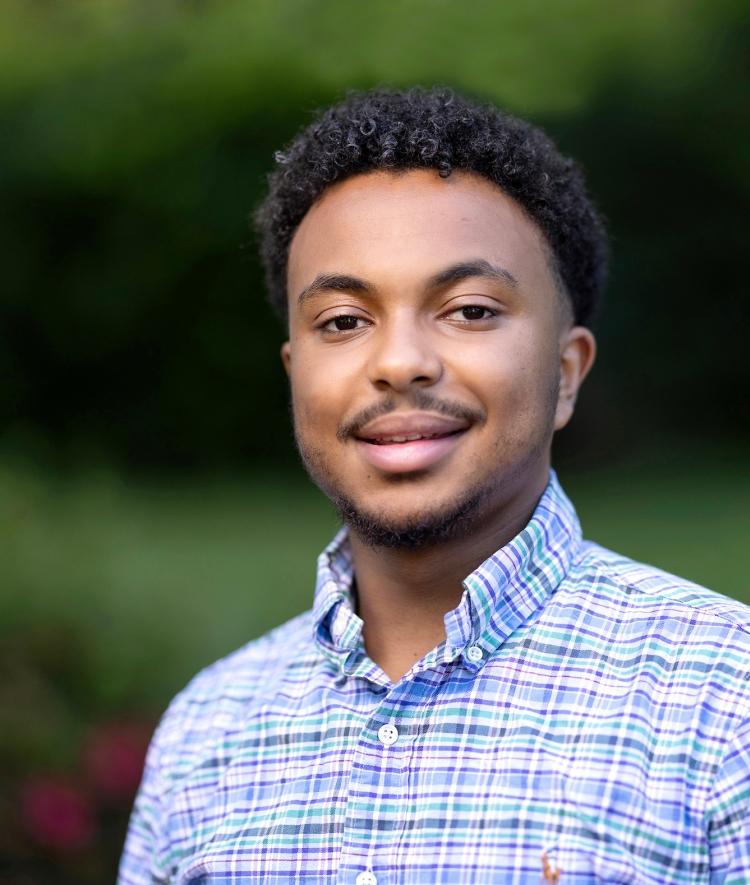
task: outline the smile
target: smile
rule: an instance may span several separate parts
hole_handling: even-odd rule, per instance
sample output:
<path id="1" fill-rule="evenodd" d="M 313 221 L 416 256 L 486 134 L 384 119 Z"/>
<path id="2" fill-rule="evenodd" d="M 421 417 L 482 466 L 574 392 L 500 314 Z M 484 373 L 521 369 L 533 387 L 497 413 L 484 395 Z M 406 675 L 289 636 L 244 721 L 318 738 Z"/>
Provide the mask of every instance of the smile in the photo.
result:
<path id="1" fill-rule="evenodd" d="M 392 413 L 374 420 L 361 429 L 355 436 L 356 446 L 364 460 L 382 472 L 394 474 L 426 470 L 436 465 L 453 452 L 470 425 L 467 421 L 429 413 Z"/>

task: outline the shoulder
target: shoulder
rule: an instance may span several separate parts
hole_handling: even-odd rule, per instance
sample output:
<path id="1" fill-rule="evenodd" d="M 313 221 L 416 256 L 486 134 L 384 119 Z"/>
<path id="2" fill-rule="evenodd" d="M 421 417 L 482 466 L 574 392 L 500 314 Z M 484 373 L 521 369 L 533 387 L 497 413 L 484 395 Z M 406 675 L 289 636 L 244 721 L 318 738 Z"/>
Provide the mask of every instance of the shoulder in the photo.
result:
<path id="1" fill-rule="evenodd" d="M 200 671 L 173 700 L 162 718 L 152 741 L 151 754 L 158 756 L 158 768 L 177 774 L 185 766 L 192 767 L 222 736 L 239 728 L 251 713 L 275 694 L 293 670 L 309 669 L 316 655 L 312 638 L 312 613 L 307 611 Z"/>
<path id="2" fill-rule="evenodd" d="M 579 555 L 559 590 L 558 610 L 567 621 L 573 618 L 584 626 L 588 642 L 611 655 L 628 660 L 631 665 L 659 671 L 666 682 L 674 681 L 677 675 L 694 685 L 710 685 L 750 704 L 750 606 L 652 566 L 638 562 L 589 542 L 583 542 Z"/>
<path id="3" fill-rule="evenodd" d="M 700 757 L 713 771 L 734 736 L 742 733 L 750 719 L 750 608 L 740 602 L 652 566 L 636 561 L 585 541 L 571 569 L 553 597 L 545 624 L 547 635 L 557 637 L 566 650 L 573 669 L 592 679 L 591 690 L 600 690 L 607 710 L 621 701 L 628 705 L 627 715 L 636 709 L 642 726 L 651 728 L 654 735 L 671 740 L 679 734 L 695 758 Z"/>
<path id="4" fill-rule="evenodd" d="M 619 603 L 633 611 L 648 610 L 713 625 L 720 630 L 729 630 L 737 635 L 739 641 L 750 641 L 750 606 L 690 581 L 647 564 L 636 561 L 590 542 L 583 542 L 578 559 L 570 573 L 579 587 L 605 599 Z"/>

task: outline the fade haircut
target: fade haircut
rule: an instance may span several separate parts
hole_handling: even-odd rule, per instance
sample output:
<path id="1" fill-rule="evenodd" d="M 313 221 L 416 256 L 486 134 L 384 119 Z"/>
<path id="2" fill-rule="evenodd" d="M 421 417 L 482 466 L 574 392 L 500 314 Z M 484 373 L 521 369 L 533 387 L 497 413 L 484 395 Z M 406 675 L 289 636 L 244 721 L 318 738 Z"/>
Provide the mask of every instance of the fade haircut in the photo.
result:
<path id="1" fill-rule="evenodd" d="M 602 220 L 587 195 L 583 175 L 576 162 L 562 155 L 543 131 L 488 104 L 476 103 L 445 87 L 415 88 L 402 91 L 382 89 L 347 94 L 346 99 L 324 111 L 275 156 L 277 167 L 270 173 L 268 194 L 254 215 L 270 301 L 283 318 L 287 318 L 286 278 L 289 248 L 294 233 L 309 209 L 331 185 L 356 175 L 376 171 L 403 171 L 411 169 L 434 169 L 444 178 L 456 170 L 472 172 L 494 183 L 522 207 L 542 232 L 550 251 L 553 272 L 570 303 L 575 324 L 591 325 L 606 277 L 607 239 Z"/>

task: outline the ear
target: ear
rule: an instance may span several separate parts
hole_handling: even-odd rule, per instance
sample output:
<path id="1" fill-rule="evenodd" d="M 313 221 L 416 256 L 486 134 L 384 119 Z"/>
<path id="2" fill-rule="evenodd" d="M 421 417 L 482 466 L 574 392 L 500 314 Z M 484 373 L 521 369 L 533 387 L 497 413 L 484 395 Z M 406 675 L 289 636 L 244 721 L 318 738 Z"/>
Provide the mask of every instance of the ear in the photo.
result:
<path id="1" fill-rule="evenodd" d="M 594 363 L 596 352 L 596 341 L 591 331 L 583 326 L 574 326 L 562 332 L 560 340 L 560 381 L 554 425 L 555 430 L 561 429 L 567 425 L 573 414 L 579 388 Z"/>
<path id="2" fill-rule="evenodd" d="M 288 377 L 290 376 L 291 368 L 291 347 L 289 341 L 285 341 L 282 345 L 281 350 L 281 357 L 283 365 Z"/>

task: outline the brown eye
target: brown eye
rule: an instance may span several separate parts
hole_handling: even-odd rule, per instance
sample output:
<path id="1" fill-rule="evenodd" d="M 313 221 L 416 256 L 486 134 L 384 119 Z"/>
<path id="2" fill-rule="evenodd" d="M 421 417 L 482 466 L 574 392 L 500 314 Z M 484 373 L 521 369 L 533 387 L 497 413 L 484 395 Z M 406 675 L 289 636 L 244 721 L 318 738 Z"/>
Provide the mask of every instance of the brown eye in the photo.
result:
<path id="1" fill-rule="evenodd" d="M 469 320 L 477 320 L 484 319 L 487 312 L 488 312 L 486 308 L 478 306 L 467 306 L 460 309 L 464 319 Z"/>
<path id="2" fill-rule="evenodd" d="M 456 325 L 463 325 L 467 329 L 483 330 L 494 326 L 492 321 L 499 315 L 499 310 L 479 304 L 467 304 L 460 307 L 456 307 L 444 317 Z"/>
<path id="3" fill-rule="evenodd" d="M 357 327 L 358 317 L 351 315 L 342 315 L 334 318 L 333 322 L 337 331 L 346 331 L 355 329 Z"/>
<path id="4" fill-rule="evenodd" d="M 334 335 L 337 333 L 360 330 L 368 325 L 368 321 L 361 316 L 350 314 L 339 314 L 324 322 L 319 327 L 322 332 Z"/>

